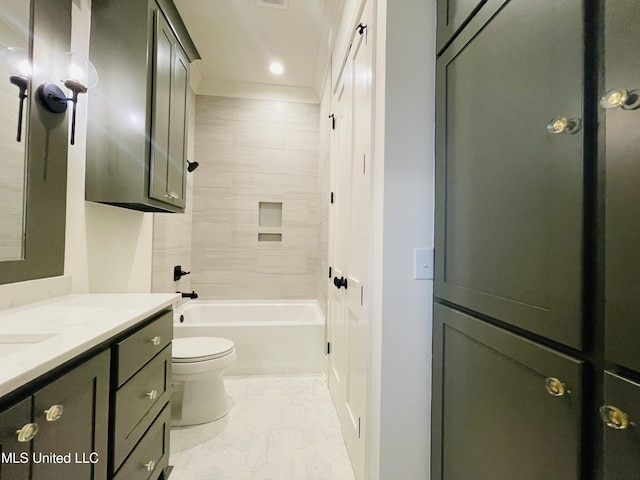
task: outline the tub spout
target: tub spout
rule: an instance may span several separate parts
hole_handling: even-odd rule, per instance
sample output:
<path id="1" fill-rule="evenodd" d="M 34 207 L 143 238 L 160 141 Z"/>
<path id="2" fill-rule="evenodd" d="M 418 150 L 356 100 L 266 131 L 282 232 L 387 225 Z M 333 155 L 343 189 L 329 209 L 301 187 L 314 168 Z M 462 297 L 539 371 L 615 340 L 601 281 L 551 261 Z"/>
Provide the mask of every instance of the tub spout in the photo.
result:
<path id="1" fill-rule="evenodd" d="M 190 292 L 192 293 L 179 292 L 179 291 L 175 293 L 181 293 L 183 299 L 184 298 L 198 299 L 198 294 L 194 291 Z"/>

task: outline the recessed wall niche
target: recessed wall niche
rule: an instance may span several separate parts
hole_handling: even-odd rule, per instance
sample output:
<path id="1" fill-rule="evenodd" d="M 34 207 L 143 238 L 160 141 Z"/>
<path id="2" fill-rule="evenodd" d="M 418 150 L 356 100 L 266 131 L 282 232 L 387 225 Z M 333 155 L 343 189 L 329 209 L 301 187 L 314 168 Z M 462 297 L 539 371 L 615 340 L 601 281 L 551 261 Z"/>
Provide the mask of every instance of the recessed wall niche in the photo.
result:
<path id="1" fill-rule="evenodd" d="M 282 202 L 259 202 L 259 213 L 258 217 L 259 223 L 258 242 L 282 242 Z"/>

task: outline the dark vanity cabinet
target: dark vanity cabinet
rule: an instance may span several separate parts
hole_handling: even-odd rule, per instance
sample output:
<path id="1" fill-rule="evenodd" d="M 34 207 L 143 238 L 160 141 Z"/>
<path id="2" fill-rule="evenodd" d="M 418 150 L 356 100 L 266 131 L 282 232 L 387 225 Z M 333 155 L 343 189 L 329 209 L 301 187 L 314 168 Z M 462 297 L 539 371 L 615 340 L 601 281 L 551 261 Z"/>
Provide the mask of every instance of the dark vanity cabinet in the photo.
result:
<path id="1" fill-rule="evenodd" d="M 432 430 L 432 479 L 437 480 L 547 480 L 551 479 L 626 480 L 640 476 L 640 409 L 640 321 L 637 315 L 640 305 L 640 147 L 636 137 L 640 123 L 640 62 L 633 53 L 640 47 L 640 3 L 631 0 L 565 1 L 487 0 L 439 0 L 436 112 L 436 238 Z"/>
<path id="2" fill-rule="evenodd" d="M 0 480 L 50 480 L 67 479 L 90 480 L 163 480 L 167 478 L 169 453 L 171 378 L 171 343 L 173 335 L 173 313 L 166 311 L 142 322 L 140 326 L 118 335 L 91 352 L 86 353 L 3 398 L 0 410 Z M 51 455 L 61 455 L 53 463 Z"/>
<path id="3" fill-rule="evenodd" d="M 186 29 L 172 0 L 95 0 L 92 5 L 90 56 L 100 75 L 100 81 L 92 92 L 88 116 L 87 149 L 86 200 L 150 212 L 183 212 L 185 207 L 186 184 L 187 100 L 189 88 L 189 62 L 200 57 Z"/>
<path id="4" fill-rule="evenodd" d="M 106 480 L 107 475 L 109 400 L 109 350 L 99 354 L 51 380 L 0 414 L 0 443 L 2 459 L 0 466 L 0 480 L 45 480 L 63 478 L 80 478 L 90 480 Z"/>
<path id="5" fill-rule="evenodd" d="M 114 390 L 112 406 L 113 430 L 112 443 L 113 463 L 110 469 L 114 474 L 113 478 L 119 480 L 137 480 L 156 479 L 168 466 L 169 444 L 171 380 L 171 342 L 173 334 L 173 312 L 167 312 L 159 318 L 131 335 L 115 343 L 113 350 L 114 359 L 113 384 Z"/>

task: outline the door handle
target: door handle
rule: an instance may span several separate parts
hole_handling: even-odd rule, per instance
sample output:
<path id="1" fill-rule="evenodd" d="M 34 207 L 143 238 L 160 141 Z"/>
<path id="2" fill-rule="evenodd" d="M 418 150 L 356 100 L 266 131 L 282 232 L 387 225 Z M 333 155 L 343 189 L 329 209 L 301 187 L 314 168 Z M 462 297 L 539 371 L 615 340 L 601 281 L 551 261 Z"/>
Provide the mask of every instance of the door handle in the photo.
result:
<path id="1" fill-rule="evenodd" d="M 348 283 L 346 278 L 342 277 L 338 278 L 339 277 L 334 277 L 334 281 L 333 282 L 336 287 L 336 288 L 341 289 L 339 288 L 344 287 L 346 291 Z"/>

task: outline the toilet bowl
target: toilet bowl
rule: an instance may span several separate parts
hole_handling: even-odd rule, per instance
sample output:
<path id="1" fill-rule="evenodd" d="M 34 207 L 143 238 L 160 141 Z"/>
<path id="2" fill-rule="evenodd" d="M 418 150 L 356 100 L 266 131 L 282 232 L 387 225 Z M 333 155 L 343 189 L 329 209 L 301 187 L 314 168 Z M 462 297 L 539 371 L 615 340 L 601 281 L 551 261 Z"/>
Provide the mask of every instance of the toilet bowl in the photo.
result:
<path id="1" fill-rule="evenodd" d="M 214 337 L 190 337 L 173 339 L 172 354 L 172 385 L 173 389 L 172 404 L 172 426 L 182 426 L 206 423 L 224 417 L 230 410 L 233 402 L 226 396 L 222 375 L 232 364 L 236 358 L 234 344 L 231 340 Z"/>

